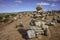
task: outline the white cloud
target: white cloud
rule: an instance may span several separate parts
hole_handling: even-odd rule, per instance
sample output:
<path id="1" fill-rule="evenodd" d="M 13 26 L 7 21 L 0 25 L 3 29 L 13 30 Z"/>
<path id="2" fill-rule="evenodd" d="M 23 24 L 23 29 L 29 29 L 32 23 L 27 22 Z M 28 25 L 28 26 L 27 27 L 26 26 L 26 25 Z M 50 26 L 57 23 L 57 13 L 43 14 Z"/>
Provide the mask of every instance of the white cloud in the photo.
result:
<path id="1" fill-rule="evenodd" d="M 22 1 L 20 0 L 15 0 L 16 3 L 22 3 Z"/>
<path id="2" fill-rule="evenodd" d="M 47 0 L 50 1 L 60 1 L 58 0 Z"/>
<path id="3" fill-rule="evenodd" d="M 52 7 L 57 6 L 56 4 L 53 4 L 51 5 Z"/>
<path id="4" fill-rule="evenodd" d="M 41 5 L 45 6 L 46 5 L 51 5 L 49 3 L 45 2 L 39 2 L 41 3 L 37 3 L 37 5 Z"/>

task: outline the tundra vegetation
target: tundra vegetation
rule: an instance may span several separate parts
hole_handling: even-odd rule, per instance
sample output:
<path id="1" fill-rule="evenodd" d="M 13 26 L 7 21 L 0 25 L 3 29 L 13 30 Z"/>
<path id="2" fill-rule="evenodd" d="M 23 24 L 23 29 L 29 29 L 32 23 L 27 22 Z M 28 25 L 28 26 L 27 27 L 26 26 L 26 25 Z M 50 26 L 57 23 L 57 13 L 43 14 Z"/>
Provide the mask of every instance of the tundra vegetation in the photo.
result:
<path id="1" fill-rule="evenodd" d="M 0 14 L 0 23 L 4 22 L 4 23 L 9 21 L 9 16 L 13 16 L 12 17 L 16 16 L 16 14 L 5 14 L 7 13 L 3 14 L 4 13 Z"/>

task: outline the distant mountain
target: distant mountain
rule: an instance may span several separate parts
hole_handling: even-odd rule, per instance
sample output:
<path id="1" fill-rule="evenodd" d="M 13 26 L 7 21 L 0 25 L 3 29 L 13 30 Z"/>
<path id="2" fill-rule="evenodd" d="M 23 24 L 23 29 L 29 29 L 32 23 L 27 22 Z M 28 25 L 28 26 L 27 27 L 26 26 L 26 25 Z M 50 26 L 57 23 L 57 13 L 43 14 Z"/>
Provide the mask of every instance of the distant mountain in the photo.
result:
<path id="1" fill-rule="evenodd" d="M 21 12 L 9 12 L 10 15 L 12 13 L 12 14 L 19 13 L 32 13 L 36 11 L 23 11 Z M 0 13 L 1 14 L 7 14 L 9 13 Z"/>
<path id="2" fill-rule="evenodd" d="M 1 14 L 13 14 L 24 13 L 36 13 L 38 11 L 23 11 L 21 12 L 16 12 L 4 13 L 0 13 Z M 47 13 L 50 12 L 49 13 L 53 12 L 60 13 L 60 10 L 53 10 L 49 11 L 46 11 Z"/>

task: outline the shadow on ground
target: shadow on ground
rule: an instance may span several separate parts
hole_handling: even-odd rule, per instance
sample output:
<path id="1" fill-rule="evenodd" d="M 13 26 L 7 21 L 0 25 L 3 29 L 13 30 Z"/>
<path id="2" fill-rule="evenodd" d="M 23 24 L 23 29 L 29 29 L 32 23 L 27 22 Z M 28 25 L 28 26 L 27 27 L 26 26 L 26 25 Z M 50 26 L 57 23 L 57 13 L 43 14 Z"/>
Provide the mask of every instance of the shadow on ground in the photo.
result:
<path id="1" fill-rule="evenodd" d="M 22 29 L 18 29 L 18 31 L 22 36 L 25 40 L 28 40 L 27 31 L 28 30 Z"/>

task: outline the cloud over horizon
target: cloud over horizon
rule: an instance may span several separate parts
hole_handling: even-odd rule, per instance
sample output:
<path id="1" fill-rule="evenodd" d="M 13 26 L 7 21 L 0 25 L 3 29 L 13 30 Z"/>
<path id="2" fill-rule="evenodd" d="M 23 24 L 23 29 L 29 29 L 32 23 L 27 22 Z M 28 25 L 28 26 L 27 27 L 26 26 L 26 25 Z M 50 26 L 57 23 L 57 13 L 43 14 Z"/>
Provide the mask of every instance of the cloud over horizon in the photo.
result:
<path id="1" fill-rule="evenodd" d="M 0 0 L 0 7 L 4 8 L 5 7 L 16 7 L 21 3 L 23 2 L 20 0 L 14 0 L 11 2 L 11 0 L 5 0 L 7 1 L 2 0 Z M 6 4 L 6 1 L 8 2 L 8 1 L 12 3 L 10 3 Z"/>
<path id="2" fill-rule="evenodd" d="M 37 5 L 44 6 L 49 6 L 54 7 L 58 5 L 54 3 L 43 2 L 39 2 L 38 4 L 37 2 Z"/>
<path id="3" fill-rule="evenodd" d="M 47 0 L 50 1 L 54 1 L 55 2 L 60 1 L 60 0 Z"/>
<path id="4" fill-rule="evenodd" d="M 20 0 L 15 0 L 14 2 L 18 3 L 22 3 L 22 1 Z"/>
<path id="5" fill-rule="evenodd" d="M 53 4 L 50 5 L 53 7 L 57 6 L 57 5 L 53 3 Z"/>
<path id="6" fill-rule="evenodd" d="M 49 3 L 45 2 L 39 2 L 41 3 L 37 3 L 37 5 L 45 6 L 50 5 Z"/>

